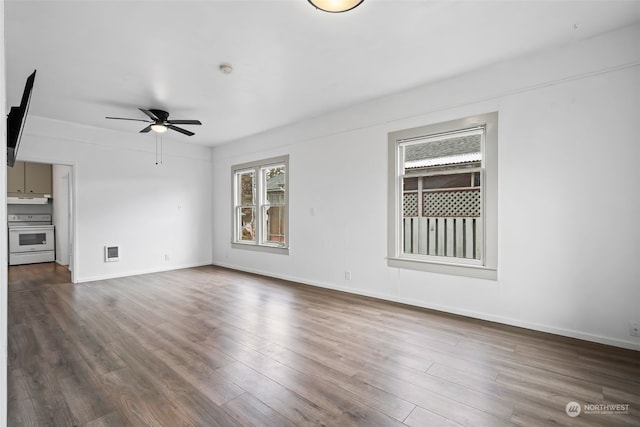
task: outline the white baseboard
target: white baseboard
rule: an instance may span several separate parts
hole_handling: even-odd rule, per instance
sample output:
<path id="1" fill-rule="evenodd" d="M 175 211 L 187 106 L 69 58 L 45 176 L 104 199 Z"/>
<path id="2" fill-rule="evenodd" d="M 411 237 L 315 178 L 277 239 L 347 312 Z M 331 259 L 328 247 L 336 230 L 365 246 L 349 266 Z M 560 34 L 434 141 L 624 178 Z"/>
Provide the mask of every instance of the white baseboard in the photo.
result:
<path id="1" fill-rule="evenodd" d="M 607 337 L 580 331 L 571 330 L 538 323 L 528 322 L 517 319 L 453 307 L 435 304 L 431 304 L 390 295 L 351 289 L 325 283 L 316 282 L 296 277 L 271 273 L 254 269 L 250 269 L 239 266 L 215 262 L 212 265 L 222 267 L 299 283 L 307 285 L 339 291 L 403 304 L 417 307 L 424 308 L 497 323 L 573 338 L 633 350 L 640 351 L 640 342 L 636 342 Z"/>
<path id="2" fill-rule="evenodd" d="M 155 268 L 149 269 L 115 273 L 111 274 L 83 277 L 79 277 L 76 283 L 82 283 L 126 277 L 169 271 L 211 265 L 211 262 L 201 262 L 199 263 L 195 263 L 179 265 L 175 265 L 159 268 Z"/>

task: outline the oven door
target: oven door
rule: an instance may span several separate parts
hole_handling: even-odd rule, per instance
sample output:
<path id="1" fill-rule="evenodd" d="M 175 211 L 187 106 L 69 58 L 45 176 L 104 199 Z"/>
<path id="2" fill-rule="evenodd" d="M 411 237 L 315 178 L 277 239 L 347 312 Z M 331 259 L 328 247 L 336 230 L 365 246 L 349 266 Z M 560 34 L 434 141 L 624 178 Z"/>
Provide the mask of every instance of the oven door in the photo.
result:
<path id="1" fill-rule="evenodd" d="M 20 253 L 42 251 L 53 251 L 55 243 L 54 240 L 54 230 L 53 226 L 29 226 L 25 227 L 17 227 L 9 229 L 9 253 Z"/>

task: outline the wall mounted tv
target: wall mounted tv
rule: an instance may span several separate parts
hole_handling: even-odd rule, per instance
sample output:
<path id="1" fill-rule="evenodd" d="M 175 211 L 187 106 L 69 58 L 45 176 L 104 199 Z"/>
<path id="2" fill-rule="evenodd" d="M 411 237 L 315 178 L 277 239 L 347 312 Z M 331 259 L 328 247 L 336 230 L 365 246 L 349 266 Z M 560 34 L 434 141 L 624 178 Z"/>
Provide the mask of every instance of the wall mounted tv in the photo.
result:
<path id="1" fill-rule="evenodd" d="M 36 69 L 27 79 L 20 105 L 18 107 L 12 106 L 7 117 L 7 165 L 13 168 L 19 146 L 30 104 L 31 94 L 35 80 Z"/>

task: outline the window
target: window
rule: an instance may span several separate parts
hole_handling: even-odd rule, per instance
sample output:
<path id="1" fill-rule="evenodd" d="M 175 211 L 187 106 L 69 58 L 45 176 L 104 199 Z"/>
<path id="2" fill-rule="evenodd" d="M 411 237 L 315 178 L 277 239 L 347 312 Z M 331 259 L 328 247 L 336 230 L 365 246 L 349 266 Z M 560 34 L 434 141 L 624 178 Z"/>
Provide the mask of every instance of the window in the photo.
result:
<path id="1" fill-rule="evenodd" d="M 232 243 L 234 247 L 261 250 L 271 252 L 288 253 L 288 155 L 264 160 L 232 166 L 233 196 L 233 236 Z"/>
<path id="2" fill-rule="evenodd" d="M 458 120 L 390 133 L 389 140 L 390 175 L 389 180 L 389 249 L 388 260 L 390 266 L 492 279 L 497 279 L 497 112 Z"/>

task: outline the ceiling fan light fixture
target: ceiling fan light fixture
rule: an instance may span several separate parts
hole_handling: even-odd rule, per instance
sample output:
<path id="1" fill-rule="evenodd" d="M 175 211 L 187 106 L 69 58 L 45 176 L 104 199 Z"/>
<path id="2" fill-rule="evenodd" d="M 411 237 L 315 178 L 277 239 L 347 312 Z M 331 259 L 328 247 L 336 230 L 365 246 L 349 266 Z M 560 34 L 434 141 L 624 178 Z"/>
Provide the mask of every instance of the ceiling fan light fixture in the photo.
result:
<path id="1" fill-rule="evenodd" d="M 310 4 L 311 4 L 317 9 L 332 13 L 336 13 L 345 12 L 353 9 L 361 4 L 365 0 L 308 0 Z"/>
<path id="2" fill-rule="evenodd" d="M 160 123 L 156 123 L 156 124 L 151 125 L 151 130 L 152 130 L 157 133 L 162 133 L 166 132 L 168 128 L 165 125 Z"/>

